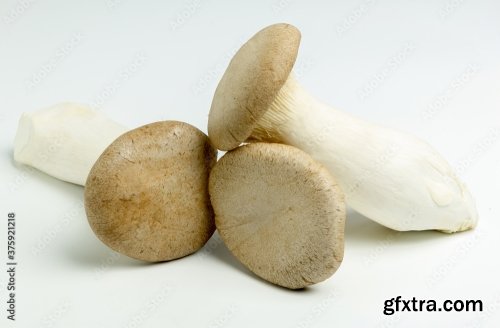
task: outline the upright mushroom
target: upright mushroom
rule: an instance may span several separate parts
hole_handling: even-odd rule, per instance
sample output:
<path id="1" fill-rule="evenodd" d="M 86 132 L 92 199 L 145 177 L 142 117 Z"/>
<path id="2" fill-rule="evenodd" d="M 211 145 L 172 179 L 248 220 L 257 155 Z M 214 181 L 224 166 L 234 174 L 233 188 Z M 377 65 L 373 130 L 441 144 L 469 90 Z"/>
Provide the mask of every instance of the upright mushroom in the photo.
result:
<path id="1" fill-rule="evenodd" d="M 231 61 L 216 90 L 209 115 L 208 130 L 210 139 L 216 147 L 222 150 L 233 149 L 243 142 L 262 141 L 283 143 L 298 147 L 326 166 L 334 176 L 345 193 L 348 205 L 369 218 L 395 230 L 422 230 L 433 229 L 449 232 L 468 230 L 477 224 L 477 214 L 473 199 L 464 184 L 456 177 L 448 163 L 426 143 L 404 133 L 369 123 L 332 108 L 320 102 L 306 92 L 298 83 L 291 73 L 298 51 L 301 33 L 294 26 L 286 24 L 276 24 L 263 29 L 242 46 Z"/>
<path id="2" fill-rule="evenodd" d="M 240 147 L 224 155 L 215 166 L 210 176 L 209 189 L 217 228 L 222 239 L 234 255 L 255 274 L 275 284 L 292 289 L 302 288 L 325 280 L 335 272 L 342 261 L 344 248 L 344 231 L 345 209 L 344 197 L 330 173 L 321 165 L 304 152 L 294 147 L 278 144 L 256 143 Z"/>

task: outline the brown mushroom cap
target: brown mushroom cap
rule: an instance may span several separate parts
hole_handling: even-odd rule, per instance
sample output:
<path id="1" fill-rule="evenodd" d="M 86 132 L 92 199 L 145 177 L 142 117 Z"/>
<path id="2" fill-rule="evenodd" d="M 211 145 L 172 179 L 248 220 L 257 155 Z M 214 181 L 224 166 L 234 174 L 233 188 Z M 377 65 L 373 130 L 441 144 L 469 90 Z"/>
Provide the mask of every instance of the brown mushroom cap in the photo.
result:
<path id="1" fill-rule="evenodd" d="M 292 25 L 282 23 L 269 26 L 261 30 L 242 46 L 231 61 L 216 89 L 209 115 L 208 128 L 209 137 L 217 148 L 223 150 L 231 150 L 238 146 L 249 137 L 258 120 L 266 111 L 286 81 L 294 65 L 297 55 L 301 36 L 299 30 Z"/>
<path id="2" fill-rule="evenodd" d="M 335 272 L 343 259 L 344 243 L 345 204 L 343 194 L 328 171 L 304 152 L 293 147 L 280 144 L 256 143 L 243 146 L 225 154 L 210 173 L 209 188 L 217 228 L 222 239 L 235 257 L 257 275 L 275 284 L 292 289 L 298 289 L 325 280 Z"/>
<path id="3" fill-rule="evenodd" d="M 198 129 L 186 123 L 170 121 L 149 124 L 130 131 L 117 138 L 102 154 L 94 165 L 87 179 L 85 190 L 85 208 L 90 225 L 100 240 L 118 252 L 137 259 L 153 262 L 171 260 L 185 256 L 199 250 L 213 234 L 215 227 L 208 192 L 208 179 L 211 168 L 215 165 L 217 152 L 209 142 L 208 137 Z"/>

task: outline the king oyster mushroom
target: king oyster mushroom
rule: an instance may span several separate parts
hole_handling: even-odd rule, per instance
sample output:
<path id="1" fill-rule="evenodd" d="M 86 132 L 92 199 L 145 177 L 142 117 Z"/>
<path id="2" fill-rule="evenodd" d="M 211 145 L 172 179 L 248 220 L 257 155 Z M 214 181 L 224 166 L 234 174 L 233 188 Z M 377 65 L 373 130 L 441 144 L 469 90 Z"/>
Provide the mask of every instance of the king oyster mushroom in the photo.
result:
<path id="1" fill-rule="evenodd" d="M 474 228 L 478 218 L 474 202 L 467 188 L 456 176 L 450 166 L 430 145 L 408 134 L 367 122 L 323 104 L 305 91 L 291 73 L 298 51 L 301 35 L 297 28 L 288 24 L 275 24 L 267 27 L 257 33 L 239 49 L 228 66 L 215 92 L 209 116 L 208 129 L 210 139 L 219 150 L 230 150 L 245 142 L 261 141 L 282 143 L 298 147 L 326 166 L 334 176 L 345 193 L 348 205 L 365 216 L 385 226 L 399 231 L 435 229 L 450 233 Z"/>
<path id="2" fill-rule="evenodd" d="M 125 133 L 126 129 L 105 116 L 83 105 L 68 103 L 63 103 L 34 113 L 22 114 L 15 141 L 14 156 L 16 161 L 33 166 L 60 179 L 85 186 L 85 208 L 91 228 L 104 243 L 118 252 L 137 259 L 152 262 L 171 260 L 191 254 L 203 246 L 216 229 L 208 193 L 208 179 L 211 168 L 215 165 L 217 152 L 210 143 L 207 136 L 196 128 L 186 123 L 171 121 L 152 123 Z"/>

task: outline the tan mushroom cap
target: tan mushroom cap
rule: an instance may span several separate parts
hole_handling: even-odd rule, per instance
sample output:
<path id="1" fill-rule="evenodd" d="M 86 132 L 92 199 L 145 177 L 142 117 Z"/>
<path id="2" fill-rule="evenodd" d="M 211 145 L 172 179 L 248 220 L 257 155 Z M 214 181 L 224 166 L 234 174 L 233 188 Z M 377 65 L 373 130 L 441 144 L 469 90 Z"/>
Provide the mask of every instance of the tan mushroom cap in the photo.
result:
<path id="1" fill-rule="evenodd" d="M 211 168 L 215 165 L 217 152 L 209 142 L 208 137 L 198 129 L 186 123 L 171 121 L 165 121 L 146 125 L 130 131 L 117 138 L 102 154 L 94 165 L 87 179 L 85 190 L 85 208 L 90 225 L 100 240 L 116 251 L 133 258 L 153 262 L 170 260 L 182 257 L 197 251 L 208 241 L 215 229 L 213 215 L 208 192 L 208 179 Z"/>
<path id="2" fill-rule="evenodd" d="M 343 195 L 333 178 L 325 168 L 302 151 L 290 146 L 279 144 L 257 143 L 243 146 L 225 154 L 216 165 L 210 174 L 209 189 L 217 228 L 222 239 L 235 257 L 253 272 L 264 279 L 278 285 L 292 289 L 302 288 L 325 280 L 335 272 L 343 259 L 344 243 L 345 204 Z"/>
<path id="3" fill-rule="evenodd" d="M 258 120 L 266 111 L 286 81 L 294 65 L 297 55 L 301 36 L 299 30 L 292 25 L 282 23 L 269 26 L 261 30 L 242 46 L 231 61 L 216 89 L 210 111 L 208 125 L 208 133 L 211 140 L 218 149 L 225 150 L 234 149 L 249 137 Z"/>

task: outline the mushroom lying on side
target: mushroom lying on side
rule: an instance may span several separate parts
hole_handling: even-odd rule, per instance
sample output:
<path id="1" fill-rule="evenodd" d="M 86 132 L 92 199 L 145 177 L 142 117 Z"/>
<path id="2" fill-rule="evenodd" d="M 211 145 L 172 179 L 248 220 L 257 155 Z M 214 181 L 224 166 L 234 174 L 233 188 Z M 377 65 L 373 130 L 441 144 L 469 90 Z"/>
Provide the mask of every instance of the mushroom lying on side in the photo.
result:
<path id="1" fill-rule="evenodd" d="M 137 259 L 154 262 L 170 260 L 190 254 L 202 247 L 214 232 L 215 226 L 208 191 L 208 175 L 216 161 L 217 152 L 210 143 L 207 136 L 196 128 L 186 123 L 171 121 L 153 123 L 124 133 L 126 129 L 85 106 L 69 103 L 63 103 L 37 112 L 22 115 L 15 140 L 14 155 L 16 161 L 33 166 L 60 179 L 85 186 L 85 207 L 90 225 L 98 237 L 107 245 L 118 252 Z"/>
<path id="2" fill-rule="evenodd" d="M 216 147 L 222 150 L 231 150 L 246 141 L 263 141 L 283 143 L 298 147 L 326 166 L 335 177 L 345 194 L 348 205 L 369 218 L 395 230 L 422 230 L 433 229 L 451 232 L 466 230 L 474 227 L 477 222 L 477 214 L 474 202 L 467 188 L 454 174 L 448 163 L 426 143 L 404 133 L 369 123 L 334 109 L 320 102 L 307 93 L 297 82 L 291 73 L 298 51 L 301 33 L 292 25 L 276 24 L 261 30 L 242 46 L 231 61 L 216 90 L 209 115 L 208 130 L 210 139 Z"/>
<path id="3" fill-rule="evenodd" d="M 292 289 L 302 288 L 325 280 L 335 272 L 343 259 L 345 208 L 344 197 L 330 173 L 321 165 L 304 152 L 294 147 L 278 144 L 256 143 L 240 147 L 224 155 L 218 162 L 210 174 L 209 187 L 210 195 L 215 214 L 216 225 L 222 239 L 234 255 L 246 266 L 257 275 L 275 284 Z"/>

